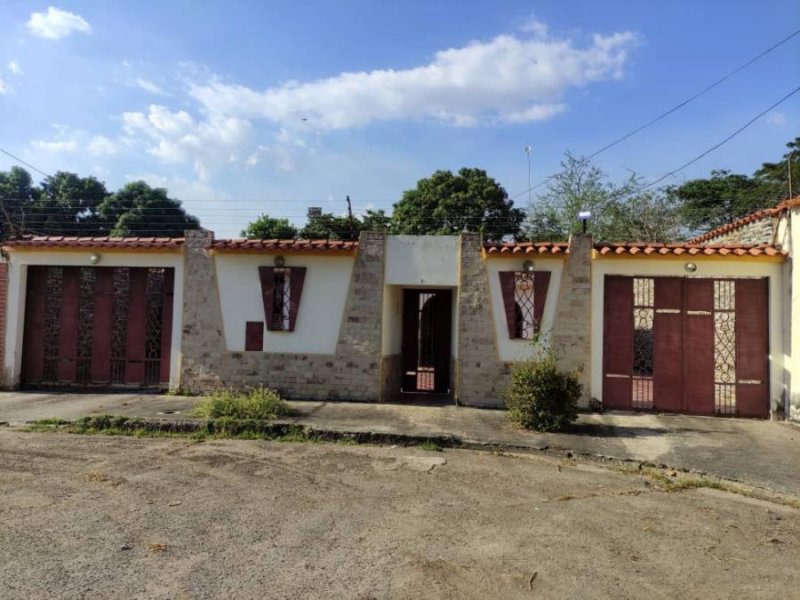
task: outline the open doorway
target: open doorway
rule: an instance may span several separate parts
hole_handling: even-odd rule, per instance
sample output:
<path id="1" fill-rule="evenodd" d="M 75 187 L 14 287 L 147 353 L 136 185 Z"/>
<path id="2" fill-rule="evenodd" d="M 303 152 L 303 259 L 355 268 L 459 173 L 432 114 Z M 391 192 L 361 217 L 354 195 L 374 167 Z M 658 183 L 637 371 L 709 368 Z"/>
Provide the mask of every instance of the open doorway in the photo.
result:
<path id="1" fill-rule="evenodd" d="M 403 293 L 403 320 L 402 353 L 403 367 L 402 392 L 414 394 L 450 394 L 452 303 L 452 289 L 406 289 Z"/>

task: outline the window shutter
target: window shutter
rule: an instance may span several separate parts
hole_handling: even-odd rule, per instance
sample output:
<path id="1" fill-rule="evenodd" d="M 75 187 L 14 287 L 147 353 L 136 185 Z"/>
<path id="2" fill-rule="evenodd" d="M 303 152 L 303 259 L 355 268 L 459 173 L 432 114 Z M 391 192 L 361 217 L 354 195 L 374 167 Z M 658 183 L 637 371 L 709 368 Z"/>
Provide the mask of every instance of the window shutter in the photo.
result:
<path id="1" fill-rule="evenodd" d="M 275 289 L 274 282 L 274 267 L 260 266 L 259 272 L 264 310 L 266 325 L 268 330 L 273 330 L 272 314 L 273 310 L 273 302 Z"/>
<path id="2" fill-rule="evenodd" d="M 245 351 L 263 351 L 264 322 L 255 322 L 249 321 L 246 322 L 245 345 Z"/>
<path id="3" fill-rule="evenodd" d="M 514 271 L 499 271 L 500 284 L 503 301 L 503 305 L 507 323 L 509 338 L 516 338 L 516 321 L 515 298 L 516 279 Z"/>
<path id="4" fill-rule="evenodd" d="M 547 296 L 551 274 L 550 271 L 536 271 L 533 278 L 534 292 L 534 330 L 537 334 L 540 330 Z"/>
<path id="5" fill-rule="evenodd" d="M 288 331 L 294 331 L 296 325 L 304 282 L 306 271 L 306 267 L 290 267 L 290 278 L 289 285 L 290 289 L 289 324 Z"/>

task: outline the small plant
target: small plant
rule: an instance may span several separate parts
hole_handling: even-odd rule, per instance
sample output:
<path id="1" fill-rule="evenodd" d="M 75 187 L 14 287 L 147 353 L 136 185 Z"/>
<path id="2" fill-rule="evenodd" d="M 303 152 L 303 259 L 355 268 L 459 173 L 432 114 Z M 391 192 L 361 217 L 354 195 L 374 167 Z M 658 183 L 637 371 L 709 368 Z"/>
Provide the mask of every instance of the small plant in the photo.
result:
<path id="1" fill-rule="evenodd" d="M 195 407 L 195 415 L 211 419 L 216 419 L 220 418 L 270 420 L 288 415 L 290 411 L 289 405 L 280 397 L 278 393 L 265 387 L 261 386 L 252 389 L 245 394 L 240 394 L 230 390 L 224 390 L 212 393 Z"/>
<path id="2" fill-rule="evenodd" d="M 424 450 L 434 452 L 440 452 L 443 450 L 441 445 L 437 441 L 430 439 L 420 442 L 419 447 Z"/>
<path id="3" fill-rule="evenodd" d="M 511 385 L 506 395 L 506 403 L 509 419 L 522 427 L 539 431 L 560 431 L 577 418 L 577 403 L 581 393 L 582 387 L 576 374 L 560 372 L 555 354 L 551 350 L 541 360 L 516 368 L 513 373 Z"/>

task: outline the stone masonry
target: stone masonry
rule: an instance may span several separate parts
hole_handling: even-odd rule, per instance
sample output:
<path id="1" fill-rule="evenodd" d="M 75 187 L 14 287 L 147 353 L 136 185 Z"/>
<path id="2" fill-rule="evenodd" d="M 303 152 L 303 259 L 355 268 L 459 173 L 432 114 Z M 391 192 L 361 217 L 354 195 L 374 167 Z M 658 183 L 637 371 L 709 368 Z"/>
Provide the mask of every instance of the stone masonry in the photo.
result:
<path id="1" fill-rule="evenodd" d="M 187 391 L 198 392 L 225 387 L 239 388 L 262 385 L 278 390 L 288 399 L 379 401 L 381 388 L 380 356 L 381 352 L 381 319 L 385 246 L 385 235 L 381 233 L 362 232 L 335 355 L 256 352 L 230 352 L 225 349 L 221 311 L 213 257 L 208 250 L 214 234 L 206 231 L 190 231 L 186 233 L 183 330 L 181 347 L 180 386 Z M 302 319 L 302 304 L 298 318 Z"/>
<path id="2" fill-rule="evenodd" d="M 583 392 L 579 405 L 586 407 L 589 403 L 591 344 L 591 265 L 593 242 L 591 235 L 573 234 L 569 241 L 569 253 L 564 268 L 557 304 L 551 340 L 553 348 L 559 360 L 559 365 L 564 371 L 579 371 Z"/>
<path id="3" fill-rule="evenodd" d="M 5 340 L 6 329 L 7 311 L 8 279 L 8 262 L 0 262 L 0 340 Z M 5 369 L 1 366 L 5 364 L 5 344 L 0 342 L 0 386 L 5 385 Z"/>
<path id="4" fill-rule="evenodd" d="M 488 273 L 482 254 L 482 244 L 480 235 L 475 233 L 463 233 L 461 237 L 460 260 L 460 277 L 458 293 L 458 358 L 456 367 L 455 392 L 458 404 L 473 406 L 500 407 L 504 405 L 503 394 L 510 381 L 510 365 L 500 361 L 493 323 Z"/>
<path id="5" fill-rule="evenodd" d="M 769 244 L 773 243 L 773 239 L 776 221 L 773 217 L 766 217 L 754 221 L 743 226 L 715 237 L 705 242 L 708 244 L 744 244 L 748 245 L 765 244 Z"/>

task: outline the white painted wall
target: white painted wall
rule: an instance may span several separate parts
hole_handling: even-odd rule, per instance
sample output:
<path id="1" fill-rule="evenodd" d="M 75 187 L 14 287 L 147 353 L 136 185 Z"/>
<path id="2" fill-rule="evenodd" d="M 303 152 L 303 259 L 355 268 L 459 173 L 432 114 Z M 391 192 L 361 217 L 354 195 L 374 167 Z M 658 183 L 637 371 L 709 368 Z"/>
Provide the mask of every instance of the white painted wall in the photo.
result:
<path id="1" fill-rule="evenodd" d="M 285 331 L 264 331 L 264 352 L 279 353 L 331 354 L 335 352 L 356 257 L 300 255 L 285 254 L 286 266 L 306 267 L 306 275 L 295 330 L 291 332 Z M 256 254 L 215 253 L 214 258 L 221 304 L 226 347 L 228 351 L 244 351 L 246 321 L 265 321 L 258 266 L 273 266 L 274 254 Z"/>
<path id="2" fill-rule="evenodd" d="M 522 255 L 514 257 L 489 257 L 487 263 L 492 307 L 493 323 L 500 360 L 508 362 L 528 360 L 535 357 L 546 348 L 548 333 L 552 330 L 564 264 L 564 258 L 552 256 L 539 256 Z M 540 330 L 543 337 L 539 345 L 535 348 L 530 340 L 513 339 L 509 338 L 499 276 L 500 271 L 520 271 L 525 260 L 533 260 L 536 271 L 551 271 L 551 276 Z"/>
<path id="3" fill-rule="evenodd" d="M 743 259 L 738 257 L 723 258 L 687 257 L 670 257 L 658 256 L 643 259 L 623 257 L 615 258 L 596 257 L 592 263 L 592 340 L 591 396 L 602 400 L 603 331 L 604 291 L 605 275 L 619 275 L 652 277 L 665 276 L 686 276 L 685 263 L 695 262 L 699 267 L 693 276 L 704 278 L 725 277 L 769 277 L 770 396 L 772 409 L 777 406 L 784 391 L 784 337 L 782 329 L 784 296 L 782 263 Z"/>
<path id="4" fill-rule="evenodd" d="M 385 284 L 390 285 L 449 287 L 458 287 L 460 239 L 458 236 L 387 236 L 385 275 Z"/>
<path id="5" fill-rule="evenodd" d="M 100 249 L 72 250 L 55 250 L 51 249 L 29 250 L 10 249 L 9 274 L 4 373 L 8 385 L 18 385 L 20 380 L 27 279 L 27 266 L 32 265 L 69 266 L 92 266 L 88 258 L 93 254 L 99 254 L 101 259 L 97 266 L 108 267 L 174 267 L 175 280 L 170 368 L 170 387 L 177 387 L 179 378 L 179 362 L 181 341 L 183 294 L 183 252 L 121 251 L 117 250 L 107 251 Z"/>
<path id="6" fill-rule="evenodd" d="M 785 296 L 788 306 L 784 322 L 787 329 L 786 336 L 788 341 L 786 350 L 787 400 L 788 407 L 787 414 L 791 419 L 800 420 L 800 206 L 788 210 L 788 215 L 781 220 L 783 232 L 779 226 L 779 240 L 782 240 L 783 248 L 789 252 L 789 259 L 786 267 Z"/>
<path id="7" fill-rule="evenodd" d="M 382 352 L 383 356 L 388 356 L 398 354 L 402 351 L 402 308 L 403 288 L 400 286 L 394 286 L 388 285 L 384 287 L 383 303 L 382 326 Z"/>

